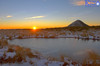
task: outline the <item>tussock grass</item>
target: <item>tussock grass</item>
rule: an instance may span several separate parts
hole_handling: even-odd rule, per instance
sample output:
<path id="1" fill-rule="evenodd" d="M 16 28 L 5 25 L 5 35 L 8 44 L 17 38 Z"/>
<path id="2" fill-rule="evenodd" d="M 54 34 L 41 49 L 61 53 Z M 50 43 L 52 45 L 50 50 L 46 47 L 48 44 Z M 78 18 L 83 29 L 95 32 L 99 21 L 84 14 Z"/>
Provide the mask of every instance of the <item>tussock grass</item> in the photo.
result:
<path id="1" fill-rule="evenodd" d="M 100 55 L 99 55 L 94 52 L 89 51 L 88 54 L 88 58 L 84 59 L 83 64 L 82 62 L 82 66 L 100 66 Z"/>
<path id="2" fill-rule="evenodd" d="M 33 58 L 38 58 L 38 56 L 33 54 L 29 48 L 26 48 L 15 45 L 12 45 L 8 44 L 7 40 L 3 39 L 1 40 L 0 41 L 0 48 L 2 46 L 3 47 L 7 46 L 8 48 L 8 50 L 4 52 L 3 56 L 1 57 L 0 58 L 0 64 L 5 63 L 12 63 L 19 62 L 17 63 L 26 62 L 26 57 Z M 15 52 L 16 54 L 12 59 L 10 56 L 7 58 L 6 59 L 7 55 L 6 54 L 10 52 L 12 53 Z M 29 63 L 34 64 L 32 62 Z"/>
<path id="3" fill-rule="evenodd" d="M 13 48 L 9 47 L 7 52 L 14 52 L 15 50 Z"/>
<path id="4" fill-rule="evenodd" d="M 54 57 L 48 56 L 47 59 L 49 61 L 60 61 L 58 59 Z"/>
<path id="5" fill-rule="evenodd" d="M 8 44 L 7 40 L 3 39 L 1 39 L 0 42 L 0 46 L 7 46 Z"/>

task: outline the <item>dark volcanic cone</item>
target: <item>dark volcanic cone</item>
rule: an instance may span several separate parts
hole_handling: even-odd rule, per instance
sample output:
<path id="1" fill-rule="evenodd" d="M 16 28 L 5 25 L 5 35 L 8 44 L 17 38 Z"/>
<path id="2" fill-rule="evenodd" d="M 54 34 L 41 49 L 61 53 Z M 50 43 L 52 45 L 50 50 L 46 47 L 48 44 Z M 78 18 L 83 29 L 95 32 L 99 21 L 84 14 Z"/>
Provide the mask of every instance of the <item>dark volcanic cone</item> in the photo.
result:
<path id="1" fill-rule="evenodd" d="M 89 27 L 89 26 L 80 20 L 76 20 L 76 21 L 69 25 L 68 27 Z"/>

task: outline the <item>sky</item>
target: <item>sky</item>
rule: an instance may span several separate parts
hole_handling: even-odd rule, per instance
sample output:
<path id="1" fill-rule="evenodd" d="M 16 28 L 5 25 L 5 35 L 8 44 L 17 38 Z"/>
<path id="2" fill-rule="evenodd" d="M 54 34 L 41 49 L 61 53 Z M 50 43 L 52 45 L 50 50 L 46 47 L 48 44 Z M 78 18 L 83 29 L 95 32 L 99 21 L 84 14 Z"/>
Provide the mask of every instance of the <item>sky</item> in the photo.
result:
<path id="1" fill-rule="evenodd" d="M 46 28 L 63 27 L 68 26 L 68 25 L 76 20 L 81 20 L 87 24 L 91 26 L 100 25 L 100 5 L 96 6 L 85 6 L 85 0 L 0 0 L 0 29 L 30 29 L 34 26 L 36 26 L 38 28 Z M 97 0 L 99 1 L 100 1 L 100 0 Z"/>

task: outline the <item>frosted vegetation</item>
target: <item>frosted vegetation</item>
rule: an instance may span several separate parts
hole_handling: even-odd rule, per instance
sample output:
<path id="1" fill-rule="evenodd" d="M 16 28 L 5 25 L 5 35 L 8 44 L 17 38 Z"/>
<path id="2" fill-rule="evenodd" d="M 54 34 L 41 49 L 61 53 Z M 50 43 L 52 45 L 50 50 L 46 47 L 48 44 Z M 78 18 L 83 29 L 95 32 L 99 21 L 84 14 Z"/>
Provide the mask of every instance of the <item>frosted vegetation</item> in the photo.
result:
<path id="1" fill-rule="evenodd" d="M 18 30 L 20 29 L 12 30 L 0 30 L 0 65 L 5 66 L 10 66 L 8 65 L 13 66 L 100 66 L 100 56 L 93 52 L 89 52 L 89 54 L 88 52 L 89 58 L 86 59 L 82 62 L 84 63 L 79 63 L 74 60 L 64 56 L 60 56 L 62 57 L 59 59 L 52 57 L 45 57 L 40 53 L 37 51 L 32 52 L 29 48 L 26 48 L 15 45 L 12 45 L 8 44 L 7 40 L 17 39 L 32 38 L 60 38 L 58 37 L 63 38 L 70 38 L 85 39 L 90 40 L 88 39 L 96 40 L 100 40 L 100 27 L 88 27 L 90 28 L 84 27 L 85 28 L 79 27 L 81 28 L 77 27 L 72 27 L 70 28 L 56 28 L 50 29 L 34 30 L 36 31 L 32 30 L 27 29 L 27 30 L 22 29 Z"/>
<path id="2" fill-rule="evenodd" d="M 0 64 L 3 66 L 10 66 L 8 65 L 13 66 L 19 66 L 17 65 L 22 66 L 84 66 L 88 65 L 95 66 L 99 66 L 100 64 L 100 56 L 95 53 L 91 52 L 89 52 L 89 59 L 86 59 L 82 62 L 84 63 L 80 63 L 76 62 L 69 58 L 64 56 L 60 56 L 62 57 L 59 59 L 52 57 L 45 57 L 40 53 L 36 51 L 32 52 L 31 51 L 29 48 L 26 48 L 15 45 L 12 45 L 8 44 L 7 40 L 3 39 L 1 39 L 0 42 Z"/>
<path id="3" fill-rule="evenodd" d="M 100 40 L 100 27 L 99 26 L 97 27 L 74 27 L 60 28 L 54 28 L 48 29 L 34 30 L 29 30 L 31 29 L 27 30 L 29 29 L 25 30 L 23 29 L 19 29 L 17 30 L 18 29 L 14 30 L 0 30 L 0 38 L 11 39 L 15 39 L 30 38 L 72 38 L 83 39 L 90 40 L 88 39 L 96 40 Z"/>
<path id="4" fill-rule="evenodd" d="M 64 57 L 62 56 L 60 60 L 55 59 L 57 58 L 49 57 L 45 57 L 41 55 L 43 54 L 38 53 L 40 52 L 34 51 L 33 54 L 29 48 L 19 47 L 21 46 L 12 45 L 8 44 L 7 40 L 3 39 L 1 40 L 0 41 L 0 64 L 3 66 L 3 65 L 6 66 L 6 65 L 9 66 L 7 65 L 15 66 L 19 65 L 24 66 L 60 66 L 61 64 L 61 66 L 65 65 L 69 65 L 74 66 L 72 65 L 77 65 L 79 64 L 71 60 L 66 57 Z"/>

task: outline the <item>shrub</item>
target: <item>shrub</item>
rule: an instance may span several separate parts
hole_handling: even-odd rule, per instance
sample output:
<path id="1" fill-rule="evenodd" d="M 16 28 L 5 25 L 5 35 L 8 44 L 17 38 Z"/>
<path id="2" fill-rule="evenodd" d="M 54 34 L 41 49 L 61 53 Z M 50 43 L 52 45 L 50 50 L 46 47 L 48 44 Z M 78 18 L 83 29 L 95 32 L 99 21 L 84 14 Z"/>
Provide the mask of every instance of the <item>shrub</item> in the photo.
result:
<path id="1" fill-rule="evenodd" d="M 22 36 L 18 36 L 18 39 L 22 39 L 23 37 Z"/>
<path id="2" fill-rule="evenodd" d="M 32 52 L 27 52 L 26 55 L 30 58 L 38 57 L 35 55 L 34 56 Z"/>
<path id="3" fill-rule="evenodd" d="M 8 45 L 8 44 L 7 40 L 3 39 L 1 39 L 0 42 L 0 48 L 4 48 L 3 47 Z"/>
<path id="4" fill-rule="evenodd" d="M 19 52 L 17 52 L 15 56 L 16 57 L 14 57 L 17 62 L 22 62 L 23 60 L 26 61 L 26 59 L 25 55 Z"/>
<path id="5" fill-rule="evenodd" d="M 16 51 L 12 48 L 8 48 L 7 52 L 13 52 Z"/>

